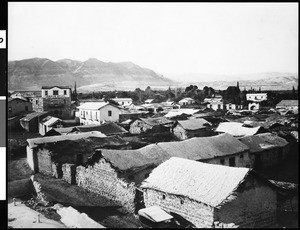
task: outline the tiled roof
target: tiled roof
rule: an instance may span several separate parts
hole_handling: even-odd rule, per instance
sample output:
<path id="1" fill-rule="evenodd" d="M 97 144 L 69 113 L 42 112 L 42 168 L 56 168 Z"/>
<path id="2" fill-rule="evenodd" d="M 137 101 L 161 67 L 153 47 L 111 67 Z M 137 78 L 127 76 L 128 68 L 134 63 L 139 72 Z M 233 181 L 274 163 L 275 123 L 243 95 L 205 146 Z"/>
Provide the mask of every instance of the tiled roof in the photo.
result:
<path id="1" fill-rule="evenodd" d="M 189 130 L 195 130 L 205 128 L 211 124 L 206 120 L 201 118 L 197 118 L 199 119 L 192 119 L 180 121 L 178 121 L 178 124 L 182 126 L 184 128 L 182 129 Z"/>

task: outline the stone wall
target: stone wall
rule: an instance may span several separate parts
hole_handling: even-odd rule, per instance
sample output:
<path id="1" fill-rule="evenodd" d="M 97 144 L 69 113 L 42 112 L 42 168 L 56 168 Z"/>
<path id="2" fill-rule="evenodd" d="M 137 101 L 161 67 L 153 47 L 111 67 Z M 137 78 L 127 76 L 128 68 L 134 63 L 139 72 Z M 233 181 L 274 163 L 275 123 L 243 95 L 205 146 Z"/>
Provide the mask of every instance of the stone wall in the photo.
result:
<path id="1" fill-rule="evenodd" d="M 180 139 L 181 140 L 183 140 L 194 137 L 203 137 L 212 136 L 213 132 L 205 128 L 201 129 L 193 130 L 187 130 L 183 129 L 180 125 L 177 125 L 173 130 L 174 135 Z"/>
<path id="2" fill-rule="evenodd" d="M 144 198 L 144 202 L 146 207 L 150 207 L 155 205 L 160 207 L 164 210 L 168 212 L 172 212 L 178 214 L 195 225 L 198 228 L 212 228 L 214 221 L 214 208 L 202 203 L 192 200 L 188 198 L 165 193 L 158 191 L 150 189 L 146 189 L 143 194 Z"/>
<path id="3" fill-rule="evenodd" d="M 152 129 L 152 126 L 151 126 L 140 120 L 137 120 L 133 122 L 130 126 L 129 132 L 132 134 L 138 134 L 143 133 L 150 129 Z"/>
<path id="4" fill-rule="evenodd" d="M 97 163 L 93 166 L 89 166 L 86 168 L 82 166 L 78 166 L 76 169 L 76 181 L 77 185 L 86 189 L 90 191 L 105 197 L 113 201 L 123 207 L 128 212 L 134 213 L 135 209 L 135 204 L 136 188 L 134 183 L 128 183 L 118 178 L 118 174 L 104 159 L 100 159 L 99 163 Z"/>
<path id="5" fill-rule="evenodd" d="M 42 148 L 43 149 L 39 149 L 37 154 L 38 168 L 38 172 L 42 173 L 46 175 L 52 175 L 52 164 L 50 152 L 49 150 Z"/>
<path id="6" fill-rule="evenodd" d="M 267 185 L 264 184 L 258 181 L 254 178 L 250 177 L 240 186 L 236 193 L 236 198 L 228 202 L 223 205 L 218 209 L 216 209 L 215 216 L 216 221 L 219 221 L 226 224 L 233 223 L 241 227 L 253 228 L 260 227 L 274 227 L 276 222 L 277 197 L 275 191 Z"/>
<path id="7" fill-rule="evenodd" d="M 37 181 L 36 182 L 35 178 L 33 174 L 31 177 L 31 180 L 33 184 L 33 186 L 37 195 L 37 199 L 45 206 L 47 206 L 51 203 L 50 202 L 45 194 L 42 190 L 42 188 L 41 184 Z"/>
<path id="8" fill-rule="evenodd" d="M 66 181 L 71 184 L 76 184 L 76 165 L 74 164 L 69 164 L 65 163 L 67 164 L 62 164 L 62 178 Z"/>
<path id="9" fill-rule="evenodd" d="M 58 179 L 63 177 L 62 164 L 60 163 L 56 163 L 52 162 L 52 176 L 53 176 Z"/>

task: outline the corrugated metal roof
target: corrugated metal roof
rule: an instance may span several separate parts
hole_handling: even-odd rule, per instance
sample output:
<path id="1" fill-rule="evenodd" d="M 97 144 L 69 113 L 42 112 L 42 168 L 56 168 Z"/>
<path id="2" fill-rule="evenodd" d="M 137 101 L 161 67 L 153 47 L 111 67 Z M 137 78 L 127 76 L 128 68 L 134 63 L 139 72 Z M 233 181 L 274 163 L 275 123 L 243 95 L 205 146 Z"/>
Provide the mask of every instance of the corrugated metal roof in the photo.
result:
<path id="1" fill-rule="evenodd" d="M 141 188 L 148 188 L 157 190 L 172 194 L 183 196 L 209 205 L 215 207 L 222 203 L 229 196 L 234 192 L 250 171 L 250 169 L 246 168 L 231 167 L 212 164 L 207 164 L 191 160 L 174 157 L 171 158 L 154 169 L 148 178 L 142 183 Z"/>

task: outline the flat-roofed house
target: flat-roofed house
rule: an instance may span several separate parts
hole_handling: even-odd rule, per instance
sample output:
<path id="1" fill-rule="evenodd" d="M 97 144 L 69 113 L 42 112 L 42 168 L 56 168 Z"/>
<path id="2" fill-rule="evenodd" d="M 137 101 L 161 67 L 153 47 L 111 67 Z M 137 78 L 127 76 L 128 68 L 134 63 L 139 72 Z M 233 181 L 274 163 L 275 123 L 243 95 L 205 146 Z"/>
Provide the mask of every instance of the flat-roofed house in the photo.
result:
<path id="1" fill-rule="evenodd" d="M 189 97 L 181 99 L 178 103 L 180 103 L 178 104 L 182 106 L 183 105 L 188 105 L 196 103 L 195 102 L 195 100 Z"/>
<path id="2" fill-rule="evenodd" d="M 79 114 L 80 124 L 83 125 L 99 125 L 107 121 L 114 122 L 118 122 L 119 120 L 119 116 L 121 113 L 121 109 L 118 107 L 109 103 L 105 102 L 87 102 L 77 107 L 79 110 Z"/>
<path id="3" fill-rule="evenodd" d="M 134 101 L 130 98 L 112 98 L 113 101 L 117 102 L 120 106 L 125 107 L 126 107 L 130 106 L 133 102 Z"/>
<path id="4" fill-rule="evenodd" d="M 243 227 L 274 227 L 276 219 L 277 199 L 277 195 L 273 185 L 269 181 L 262 178 L 252 170 L 248 168 L 237 168 L 203 163 L 181 158 L 173 157 L 163 163 L 153 170 L 151 174 L 145 180 L 140 187 L 143 189 L 144 202 L 146 207 L 158 206 L 172 215 L 174 212 L 192 223 L 198 228 Z"/>

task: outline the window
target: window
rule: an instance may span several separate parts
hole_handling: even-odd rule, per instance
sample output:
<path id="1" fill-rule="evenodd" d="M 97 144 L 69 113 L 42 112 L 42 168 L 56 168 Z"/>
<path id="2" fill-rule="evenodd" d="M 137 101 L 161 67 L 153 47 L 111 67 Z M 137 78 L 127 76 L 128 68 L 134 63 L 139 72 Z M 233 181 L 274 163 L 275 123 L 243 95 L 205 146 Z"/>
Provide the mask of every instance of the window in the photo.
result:
<path id="1" fill-rule="evenodd" d="M 184 200 L 182 198 L 180 201 L 181 204 L 184 204 Z"/>
<path id="2" fill-rule="evenodd" d="M 48 92 L 49 91 L 45 90 L 45 96 L 48 96 Z"/>
<path id="3" fill-rule="evenodd" d="M 243 159 L 244 155 L 242 153 L 240 156 L 240 159 Z"/>
<path id="4" fill-rule="evenodd" d="M 112 116 L 112 111 L 108 111 L 108 116 Z"/>
<path id="5" fill-rule="evenodd" d="M 64 95 L 67 95 L 67 90 L 64 90 Z"/>
<path id="6" fill-rule="evenodd" d="M 225 163 L 225 159 L 220 159 L 220 162 L 223 166 Z"/>
<path id="7" fill-rule="evenodd" d="M 36 100 L 36 105 L 38 105 L 38 100 Z"/>
<path id="8" fill-rule="evenodd" d="M 162 196 L 163 201 L 166 197 L 165 195 L 162 195 Z"/>
<path id="9" fill-rule="evenodd" d="M 58 90 L 53 90 L 53 95 L 58 95 Z"/>

